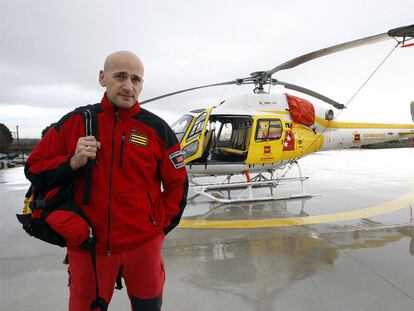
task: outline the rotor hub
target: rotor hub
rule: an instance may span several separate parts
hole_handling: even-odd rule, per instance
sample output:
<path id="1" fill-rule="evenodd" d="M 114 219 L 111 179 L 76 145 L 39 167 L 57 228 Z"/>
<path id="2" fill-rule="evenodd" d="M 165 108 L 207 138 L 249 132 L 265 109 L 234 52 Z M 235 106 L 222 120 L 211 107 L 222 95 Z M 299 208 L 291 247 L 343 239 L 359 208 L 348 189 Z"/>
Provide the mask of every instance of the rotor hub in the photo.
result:
<path id="1" fill-rule="evenodd" d="M 273 85 L 277 83 L 276 79 L 272 79 L 271 74 L 267 71 L 256 71 L 258 72 L 253 72 L 249 75 L 252 77 L 247 79 L 246 83 L 250 83 L 255 84 L 254 93 L 263 93 L 265 92 L 263 86 L 269 84 L 273 84 Z"/>

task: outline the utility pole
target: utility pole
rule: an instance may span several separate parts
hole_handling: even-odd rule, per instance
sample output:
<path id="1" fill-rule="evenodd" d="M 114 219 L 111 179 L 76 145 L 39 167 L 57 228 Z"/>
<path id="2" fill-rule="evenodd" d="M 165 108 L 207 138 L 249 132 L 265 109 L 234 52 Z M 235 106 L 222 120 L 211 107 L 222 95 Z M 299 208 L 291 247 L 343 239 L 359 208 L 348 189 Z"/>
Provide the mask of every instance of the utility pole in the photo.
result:
<path id="1" fill-rule="evenodd" d="M 19 128 L 16 124 L 16 136 L 18 148 L 20 151 L 20 147 L 19 134 Z"/>
<path id="2" fill-rule="evenodd" d="M 410 103 L 411 109 L 412 120 L 414 123 L 414 101 L 411 101 L 411 105 Z"/>
<path id="3" fill-rule="evenodd" d="M 24 152 L 22 151 L 20 147 L 19 132 L 19 127 L 20 126 L 16 125 L 16 134 L 18 149 L 21 151 L 22 155 L 23 164 L 25 163 Z"/>

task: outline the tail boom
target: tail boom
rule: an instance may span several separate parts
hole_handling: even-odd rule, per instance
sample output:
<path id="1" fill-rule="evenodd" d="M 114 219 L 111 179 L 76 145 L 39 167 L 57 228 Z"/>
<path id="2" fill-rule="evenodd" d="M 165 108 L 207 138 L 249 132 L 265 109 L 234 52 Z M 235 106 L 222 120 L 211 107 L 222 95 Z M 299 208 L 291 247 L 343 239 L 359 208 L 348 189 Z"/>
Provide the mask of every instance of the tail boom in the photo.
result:
<path id="1" fill-rule="evenodd" d="M 326 126 L 325 130 L 323 132 L 324 142 L 321 150 L 343 149 L 379 143 L 383 142 L 399 140 L 403 138 L 414 138 L 414 124 L 385 124 L 363 123 L 339 122 L 329 122 L 330 124 Z"/>

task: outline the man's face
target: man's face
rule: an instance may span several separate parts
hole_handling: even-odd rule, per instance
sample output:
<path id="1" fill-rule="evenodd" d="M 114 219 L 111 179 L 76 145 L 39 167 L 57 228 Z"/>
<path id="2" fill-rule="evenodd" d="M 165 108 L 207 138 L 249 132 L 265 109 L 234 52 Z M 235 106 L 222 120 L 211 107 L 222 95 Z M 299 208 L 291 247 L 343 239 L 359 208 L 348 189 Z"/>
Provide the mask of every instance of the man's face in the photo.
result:
<path id="1" fill-rule="evenodd" d="M 119 53 L 108 57 L 104 70 L 99 73 L 99 81 L 102 87 L 106 87 L 106 93 L 109 100 L 115 105 L 121 108 L 131 108 L 137 101 L 143 85 L 143 74 L 144 70 L 141 62 L 136 56 L 126 53 Z"/>

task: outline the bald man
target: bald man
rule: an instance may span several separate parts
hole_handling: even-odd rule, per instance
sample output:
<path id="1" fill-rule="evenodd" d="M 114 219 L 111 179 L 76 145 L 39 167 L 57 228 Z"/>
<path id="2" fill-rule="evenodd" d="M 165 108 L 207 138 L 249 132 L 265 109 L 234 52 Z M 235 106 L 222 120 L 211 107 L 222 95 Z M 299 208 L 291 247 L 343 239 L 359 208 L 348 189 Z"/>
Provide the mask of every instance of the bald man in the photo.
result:
<path id="1" fill-rule="evenodd" d="M 70 285 L 69 309 L 73 311 L 106 310 L 110 302 L 116 280 L 123 277 L 133 310 L 160 310 L 165 276 L 161 250 L 164 237 L 178 225 L 186 203 L 188 183 L 182 151 L 173 131 L 161 118 L 141 108 L 138 99 L 143 86 L 144 66 L 140 58 L 130 51 L 117 51 L 106 57 L 103 70 L 99 71 L 99 82 L 106 90 L 100 103 L 93 105 L 97 120 L 98 136 L 86 136 L 84 114 L 86 107 L 80 107 L 65 116 L 51 127 L 28 159 L 25 170 L 27 177 L 46 198 L 52 197 L 67 187 L 73 186 L 73 201 L 83 213 L 96 234 L 96 263 L 95 268 L 87 250 L 82 248 L 89 235 L 88 224 L 68 210 L 52 213 L 45 219 L 51 228 L 66 240 L 69 265 Z M 83 202 L 87 175 L 85 168 L 92 160 L 96 163 L 92 167 L 89 203 Z"/>

